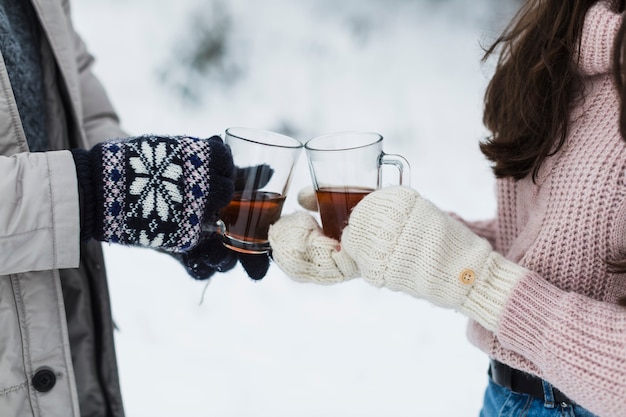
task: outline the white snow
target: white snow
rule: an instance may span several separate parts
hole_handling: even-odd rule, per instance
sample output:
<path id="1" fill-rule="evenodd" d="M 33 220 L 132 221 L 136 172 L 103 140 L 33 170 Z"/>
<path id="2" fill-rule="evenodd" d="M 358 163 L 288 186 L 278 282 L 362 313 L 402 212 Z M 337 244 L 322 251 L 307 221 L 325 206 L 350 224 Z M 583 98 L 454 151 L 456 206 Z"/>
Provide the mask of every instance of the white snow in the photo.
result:
<path id="1" fill-rule="evenodd" d="M 511 12 L 495 1 L 429 1 L 231 0 L 220 3 L 230 15 L 231 45 L 229 64 L 241 70 L 240 78 L 229 87 L 210 82 L 200 84 L 203 100 L 195 105 L 183 102 L 158 76 L 168 62 L 176 59 L 176 50 L 183 47 L 191 15 L 211 16 L 213 1 L 176 0 L 73 0 L 75 26 L 98 61 L 95 68 L 130 134 L 159 133 L 210 136 L 235 125 L 270 129 L 293 126 L 300 141 L 332 131 L 369 130 L 384 134 L 386 152 L 403 154 L 411 163 L 411 185 L 445 210 L 451 210 L 469 219 L 490 218 L 495 212 L 494 180 L 477 144 L 486 134 L 481 122 L 482 96 L 491 70 L 481 64 L 481 42 L 488 42 L 498 31 L 495 23 Z M 275 264 L 262 282 L 250 281 L 241 268 L 212 278 L 209 285 L 191 280 L 175 260 L 152 251 L 111 245 L 105 248 L 110 282 L 121 383 L 128 416 L 300 417 L 413 416 L 443 417 L 478 416 L 487 377 L 487 357 L 465 339 L 465 317 L 403 294 L 372 287 L 360 279 L 328 287 L 291 282 Z M 304 153 L 298 164 L 284 213 L 299 209 L 294 197 L 299 189 L 311 183 Z"/>

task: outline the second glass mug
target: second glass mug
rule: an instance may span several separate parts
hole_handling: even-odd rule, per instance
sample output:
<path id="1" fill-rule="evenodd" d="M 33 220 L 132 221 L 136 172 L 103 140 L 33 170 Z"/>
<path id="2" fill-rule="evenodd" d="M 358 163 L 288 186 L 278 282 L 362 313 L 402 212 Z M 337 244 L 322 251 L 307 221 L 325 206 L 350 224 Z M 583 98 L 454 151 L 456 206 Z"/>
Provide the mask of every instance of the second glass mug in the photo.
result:
<path id="1" fill-rule="evenodd" d="M 273 132 L 250 128 L 232 127 L 225 130 L 224 142 L 230 147 L 235 165 L 234 179 L 235 193 L 230 203 L 220 211 L 218 225 L 206 225 L 205 230 L 221 232 L 224 245 L 238 252 L 254 254 L 267 253 L 270 249 L 267 235 L 270 225 L 277 221 L 281 215 L 283 204 L 286 198 L 294 167 L 303 146 L 301 142 L 288 136 Z"/>
<path id="2" fill-rule="evenodd" d="M 374 132 L 342 132 L 324 135 L 309 140 L 305 146 L 324 234 L 340 241 L 342 230 L 347 224 L 352 208 L 365 197 L 382 186 L 383 172 L 383 165 L 391 165 L 397 168 L 399 174 L 398 181 L 399 185 L 410 185 L 410 167 L 408 161 L 400 155 L 383 153 L 383 136 Z"/>

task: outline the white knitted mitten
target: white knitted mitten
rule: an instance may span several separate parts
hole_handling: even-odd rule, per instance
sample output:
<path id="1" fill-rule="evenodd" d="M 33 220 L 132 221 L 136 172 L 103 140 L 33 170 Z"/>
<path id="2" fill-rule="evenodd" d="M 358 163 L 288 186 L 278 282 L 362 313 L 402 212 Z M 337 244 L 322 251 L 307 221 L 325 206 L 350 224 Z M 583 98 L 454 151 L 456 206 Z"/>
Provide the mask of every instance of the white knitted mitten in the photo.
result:
<path id="1" fill-rule="evenodd" d="M 464 225 L 443 212 L 410 188 L 404 187 L 391 187 L 371 193 L 355 207 L 342 236 L 342 248 L 356 263 L 363 277 L 373 284 L 408 293 L 419 298 L 423 298 L 441 306 L 455 309 L 476 320 L 488 329 L 495 330 L 504 305 L 513 287 L 528 271 L 495 252 L 487 241 L 477 236 Z"/>
<path id="2" fill-rule="evenodd" d="M 305 209 L 311 211 L 318 212 L 318 205 L 315 190 L 311 185 L 302 189 L 298 192 L 297 199 L 298 203 Z"/>
<path id="3" fill-rule="evenodd" d="M 339 251 L 339 242 L 324 235 L 316 220 L 310 215 L 304 212 L 297 212 L 291 215 L 285 216 L 270 227 L 268 237 L 272 250 L 272 258 L 288 276 L 298 281 L 310 281 L 322 284 L 333 284 L 349 278 L 358 277 L 358 272 L 355 262 L 343 251 Z"/>
<path id="4" fill-rule="evenodd" d="M 337 241 L 323 236 L 320 227 L 309 214 L 299 213 L 281 219 L 270 228 L 270 240 L 274 259 L 287 275 L 297 280 L 331 284 L 359 274 L 372 284 L 407 293 L 441 306 L 458 310 L 490 330 L 495 330 L 505 303 L 514 286 L 528 271 L 493 251 L 488 242 L 474 234 L 465 226 L 440 210 L 408 187 L 390 187 L 371 193 L 354 208 L 347 227 L 343 231 L 340 251 Z"/>

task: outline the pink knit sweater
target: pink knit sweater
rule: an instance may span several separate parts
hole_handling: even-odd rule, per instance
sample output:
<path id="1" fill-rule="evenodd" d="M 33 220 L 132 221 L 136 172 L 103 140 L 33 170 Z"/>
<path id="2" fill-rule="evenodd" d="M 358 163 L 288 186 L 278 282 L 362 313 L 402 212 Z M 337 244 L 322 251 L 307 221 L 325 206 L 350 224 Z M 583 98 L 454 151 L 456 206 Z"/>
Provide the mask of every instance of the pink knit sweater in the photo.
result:
<path id="1" fill-rule="evenodd" d="M 579 62 L 586 81 L 585 99 L 573 113 L 569 136 L 563 149 L 543 165 L 535 185 L 530 177 L 519 181 L 508 179 L 498 181 L 498 213 L 496 221 L 469 224 L 475 232 L 490 240 L 496 251 L 532 271 L 516 287 L 507 304 L 498 329 L 495 334 L 470 321 L 467 333 L 470 341 L 491 356 L 511 366 L 543 377 L 579 404 L 602 417 L 626 417 L 626 308 L 615 306 L 618 297 L 626 295 L 626 274 L 610 274 L 604 260 L 626 255 L 626 143 L 619 134 L 618 123 L 619 100 L 610 73 L 614 39 L 623 16 L 610 10 L 608 2 L 602 1 L 589 10 L 584 26 Z"/>

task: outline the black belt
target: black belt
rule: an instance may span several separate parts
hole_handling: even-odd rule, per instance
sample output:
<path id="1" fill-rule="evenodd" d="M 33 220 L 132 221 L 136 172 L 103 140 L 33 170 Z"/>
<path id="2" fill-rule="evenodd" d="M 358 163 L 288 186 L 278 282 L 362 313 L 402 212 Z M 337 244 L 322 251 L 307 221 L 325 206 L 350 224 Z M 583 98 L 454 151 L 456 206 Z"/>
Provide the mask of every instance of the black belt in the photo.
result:
<path id="1" fill-rule="evenodd" d="M 526 394 L 539 399 L 545 399 L 544 393 L 543 382 L 541 378 L 513 368 L 496 360 L 491 359 L 490 364 L 489 375 L 495 383 L 517 393 Z M 576 404 L 564 394 L 554 387 L 552 389 L 555 403 L 559 403 Z"/>

